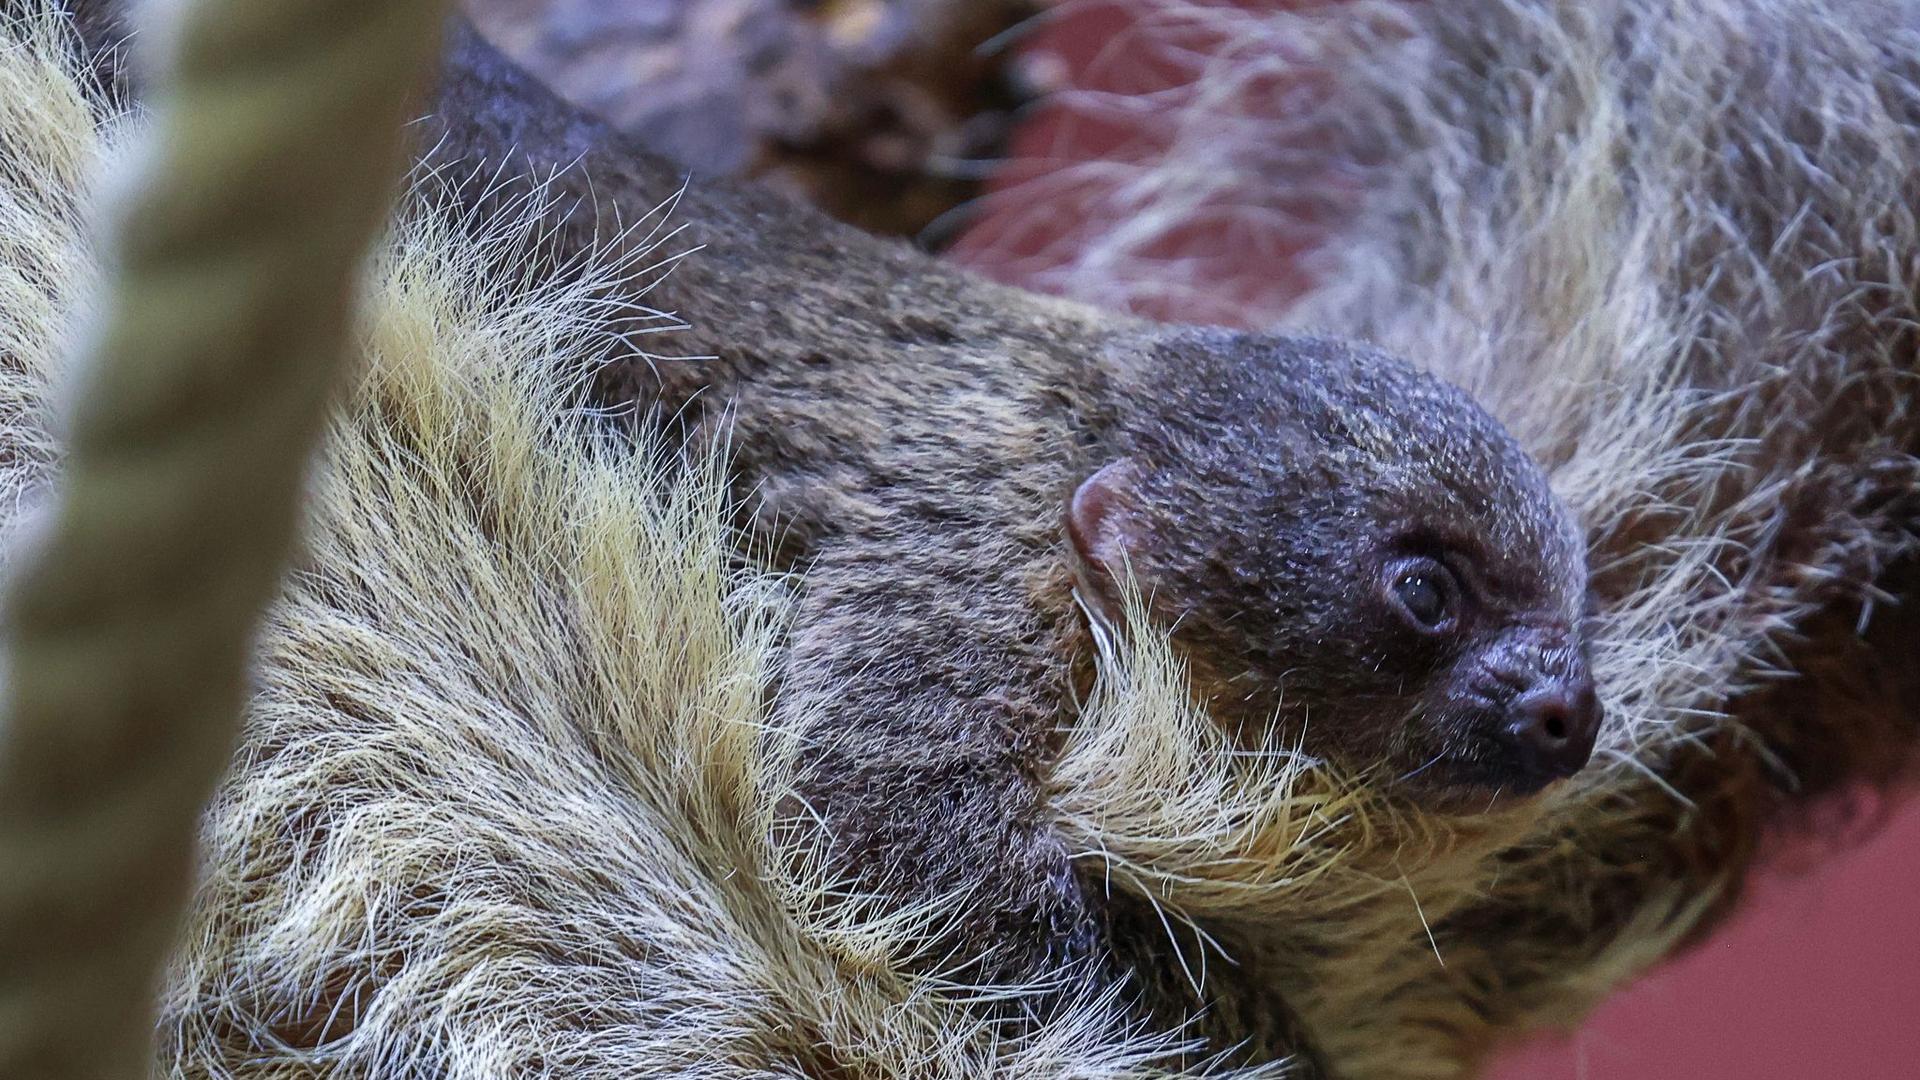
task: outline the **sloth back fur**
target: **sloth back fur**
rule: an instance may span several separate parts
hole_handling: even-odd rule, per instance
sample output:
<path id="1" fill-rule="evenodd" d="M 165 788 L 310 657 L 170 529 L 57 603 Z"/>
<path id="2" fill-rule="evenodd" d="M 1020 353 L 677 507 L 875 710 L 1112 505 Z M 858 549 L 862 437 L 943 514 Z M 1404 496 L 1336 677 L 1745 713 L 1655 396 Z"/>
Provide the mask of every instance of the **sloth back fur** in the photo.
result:
<path id="1" fill-rule="evenodd" d="M 1910 779 L 1920 686 L 1907 656 L 1919 631 L 1915 288 L 1920 269 L 1920 5 L 1900 0 L 1769 0 L 1419 3 L 1355 0 L 1291 13 L 1205 0 L 1138 0 L 1133 6 L 1155 65 L 1188 77 L 1158 94 L 1166 146 L 1045 178 L 1048 193 L 1078 197 L 1089 212 L 1027 275 L 1050 290 L 1109 306 L 1164 311 L 1166 296 L 1218 303 L 1223 273 L 1181 239 L 1196 223 L 1233 219 L 1241 242 L 1287 250 L 1310 236 L 1303 296 L 1267 290 L 1229 315 L 1241 323 L 1362 337 L 1425 363 L 1477 394 L 1550 469 L 1556 488 L 1588 525 L 1595 579 L 1596 668 L 1611 714 L 1597 761 L 1516 843 L 1457 877 L 1411 878 L 1426 926 L 1368 937 L 1343 921 L 1264 929 L 1270 953 L 1297 966 L 1288 994 L 1341 1072 L 1357 1076 L 1458 1075 L 1509 1032 L 1572 1023 L 1612 987 L 1713 926 L 1735 902 L 1766 830 L 1825 816 L 1820 800 L 1855 786 Z"/>
<path id="2" fill-rule="evenodd" d="M 1526 809 L 1455 822 L 1410 816 L 1291 755 L 1237 756 L 1188 702 L 1164 643 L 1135 641 L 1112 653 L 1054 777 L 1061 822 L 1110 878 L 1166 912 L 1165 963 L 1196 982 L 1237 977 L 1210 947 L 1207 927 L 1234 927 L 1239 971 L 1260 970 L 1303 1014 L 1338 1073 L 1372 1077 L 1458 1077 L 1502 1034 L 1564 1021 L 1707 925 L 1737 894 L 1756 836 L 1799 779 L 1890 778 L 1914 735 L 1911 710 L 1740 708 L 1830 614 L 1870 602 L 1916 545 L 1916 433 L 1911 396 L 1920 36 L 1912 10 L 1869 3 L 1359 3 L 1334 18 L 1263 14 L 1257 26 L 1342 80 L 1316 124 L 1364 163 L 1370 191 L 1291 318 L 1377 341 L 1434 365 L 1483 397 L 1552 469 L 1557 487 L 1589 524 L 1596 563 L 1597 666 L 1614 719 L 1596 767 Z M 608 335 L 631 334 L 603 296 L 646 265 L 638 254 L 524 276 L 501 271 L 484 230 L 436 214 L 430 176 L 370 273 L 362 376 L 336 417 L 313 495 L 307 549 L 269 619 L 246 736 L 205 828 L 205 876 L 166 991 L 160 1068 L 179 1077 L 811 1076 L 1148 1076 L 1170 1068 L 1167 1039 L 1127 1027 L 1113 1001 L 1093 998 L 1018 1037 L 980 1019 L 964 988 L 905 976 L 895 959 L 929 938 L 927 915 L 849 908 L 776 848 L 769 829 L 792 747 L 765 720 L 790 583 L 733 557 L 719 462 L 686 476 L 569 404 Z M 49 419 L 74 318 L 97 274 L 86 237 L 86 193 L 131 121 L 90 100 L 52 19 L 11 25 L 0 70 L 0 468 L 8 527 L 58 468 Z M 1143 213 L 1173 219 L 1182 161 L 1136 193 Z M 542 208 L 491 210 L 495 240 L 519 243 Z"/>

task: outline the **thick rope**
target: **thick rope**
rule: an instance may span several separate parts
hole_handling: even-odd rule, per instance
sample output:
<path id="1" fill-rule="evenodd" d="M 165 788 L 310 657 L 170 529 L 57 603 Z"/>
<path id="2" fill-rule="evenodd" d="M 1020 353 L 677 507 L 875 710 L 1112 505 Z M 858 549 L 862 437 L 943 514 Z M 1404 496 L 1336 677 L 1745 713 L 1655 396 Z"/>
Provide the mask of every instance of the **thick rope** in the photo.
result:
<path id="1" fill-rule="evenodd" d="M 15 562 L 7 599 L 5 717 L 0 732 L 0 1077 L 39 1080 L 148 1076 L 153 992 L 190 885 L 195 824 L 236 738 L 251 640 L 291 549 L 303 479 L 350 330 L 357 272 L 400 176 L 407 102 L 419 100 L 445 10 L 442 0 L 199 0 L 178 21 L 154 96 L 156 119 L 144 160 L 119 199 L 108 253 L 109 289 L 69 421 L 69 452 L 56 500 Z"/>

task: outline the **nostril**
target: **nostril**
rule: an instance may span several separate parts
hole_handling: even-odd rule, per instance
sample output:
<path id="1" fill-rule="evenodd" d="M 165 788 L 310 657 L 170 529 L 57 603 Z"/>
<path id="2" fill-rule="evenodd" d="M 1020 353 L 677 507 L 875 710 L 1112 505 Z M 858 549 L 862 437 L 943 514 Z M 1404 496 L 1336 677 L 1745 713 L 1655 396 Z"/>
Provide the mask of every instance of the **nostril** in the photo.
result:
<path id="1" fill-rule="evenodd" d="M 1505 735 L 1527 768 L 1552 776 L 1569 776 L 1583 768 L 1591 754 L 1594 740 L 1593 725 L 1586 720 L 1589 715 L 1584 688 L 1550 684 L 1530 691 L 1513 701 Z"/>
<path id="2" fill-rule="evenodd" d="M 1573 724 L 1572 714 L 1574 705 L 1567 694 L 1556 689 L 1534 691 L 1522 696 L 1514 704 L 1515 722 L 1514 733 L 1528 742 L 1546 744 L 1562 743 L 1570 737 Z"/>

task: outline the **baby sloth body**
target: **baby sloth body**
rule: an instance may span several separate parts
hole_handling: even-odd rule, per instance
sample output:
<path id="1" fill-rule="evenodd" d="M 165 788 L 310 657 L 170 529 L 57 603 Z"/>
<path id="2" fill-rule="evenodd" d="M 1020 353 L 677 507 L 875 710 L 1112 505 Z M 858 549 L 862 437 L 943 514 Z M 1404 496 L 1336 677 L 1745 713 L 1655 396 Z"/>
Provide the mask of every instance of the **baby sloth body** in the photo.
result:
<path id="1" fill-rule="evenodd" d="M 1379 352 L 1325 339 L 1261 340 L 1197 331 L 1164 344 L 1153 366 L 1183 373 L 1184 387 L 1116 431 L 1109 461 L 1079 485 L 1065 514 L 1078 589 L 1093 618 L 1118 625 L 1120 576 L 1133 575 L 1152 618 L 1187 663 L 1198 699 L 1251 746 L 1295 746 L 1435 811 L 1468 811 L 1533 793 L 1585 766 L 1601 719 L 1581 623 L 1587 578 L 1581 539 L 1536 465 L 1466 394 Z"/>
<path id="2" fill-rule="evenodd" d="M 1580 623 L 1586 578 L 1580 538 L 1534 462 L 1467 395 L 1381 352 L 1329 340 L 1185 329 L 1113 339 L 1101 355 L 1067 363 L 999 366 L 982 377 L 1001 384 L 982 395 L 965 370 L 866 372 L 859 376 L 927 390 L 881 398 L 771 377 L 734 386 L 722 424 L 775 530 L 809 572 L 777 707 L 806 737 L 792 813 L 823 828 L 825 865 L 849 890 L 890 904 L 962 894 L 936 967 L 983 959 L 966 977 L 1004 978 L 1101 961 L 1101 909 L 1054 827 L 1043 792 L 1059 729 L 1073 716 L 1073 672 L 1088 667 L 1092 643 L 1072 594 L 1101 619 L 1118 621 L 1119 574 L 1135 575 L 1152 619 L 1188 664 L 1197 698 L 1250 744 L 1295 747 L 1439 812 L 1466 812 L 1535 792 L 1586 763 L 1600 719 Z M 850 378 L 811 368 L 801 380 Z"/>

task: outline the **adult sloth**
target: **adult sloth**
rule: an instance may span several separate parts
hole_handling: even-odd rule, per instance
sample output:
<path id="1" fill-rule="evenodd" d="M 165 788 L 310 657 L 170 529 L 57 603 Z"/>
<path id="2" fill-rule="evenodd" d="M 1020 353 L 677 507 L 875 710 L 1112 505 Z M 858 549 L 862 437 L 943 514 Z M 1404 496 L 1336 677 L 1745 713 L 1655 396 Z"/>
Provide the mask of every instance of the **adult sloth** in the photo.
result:
<path id="1" fill-rule="evenodd" d="M 1305 308 L 1321 321 L 1429 358 L 1478 391 L 1553 469 L 1560 492 L 1593 523 L 1598 672 L 1624 722 L 1601 749 L 1614 765 L 1546 801 L 1460 829 L 1289 773 L 1288 804 L 1217 756 L 1174 709 L 1126 711 L 1152 681 L 1149 663 L 1071 739 L 1054 781 L 1063 830 L 1106 858 L 1115 891 L 1152 899 L 1201 931 L 1169 934 L 1144 917 L 1127 937 L 1162 969 L 1218 946 L 1235 964 L 1190 965 L 1213 1035 L 1262 1034 L 1282 998 L 1299 1009 L 1335 1071 L 1380 1076 L 1458 1074 L 1501 1032 L 1564 1017 L 1706 924 L 1736 891 L 1755 837 L 1787 796 L 1888 775 L 1907 754 L 1915 716 L 1903 684 L 1862 682 L 1876 654 L 1830 617 L 1890 581 L 1914 542 L 1909 257 L 1915 248 L 1909 25 L 1876 6 L 1737 5 L 1683 14 L 1626 2 L 1550 20 L 1517 3 L 1403 12 L 1424 55 L 1353 66 L 1336 128 L 1389 167 L 1367 211 L 1332 249 L 1341 259 Z M 525 861 L 535 827 L 511 791 L 407 800 L 391 794 L 428 767 L 414 754 L 345 760 L 263 723 L 215 825 L 217 877 L 200 906 L 206 926 L 173 1007 L 184 1059 L 275 1074 L 329 1061 L 537 1061 L 618 1073 L 721 1055 L 735 1068 L 900 1072 L 881 1046 L 910 1044 L 941 1005 L 905 990 L 889 998 L 895 956 L 830 919 L 809 928 L 687 913 L 660 890 L 627 889 L 652 922 L 645 949 L 577 953 L 531 919 L 492 921 L 545 966 L 533 983 L 490 969 L 477 978 L 532 1018 L 508 1028 L 439 1003 L 486 949 L 455 912 L 581 910 L 563 871 L 463 894 L 427 875 L 334 941 L 287 942 L 303 915 L 286 882 L 308 872 L 350 889 L 369 864 L 319 858 L 299 838 L 246 843 L 244 822 L 296 822 L 336 845 L 381 849 L 365 823 L 453 812 L 492 826 L 495 862 Z M 717 194 L 688 208 L 717 243 L 823 245 L 838 258 L 879 259 L 906 283 L 954 282 L 762 196 Z M 1002 1069 L 1110 1065 L 1124 1043 L 1088 1008 L 1024 1043 L 979 1050 Z M 554 147 L 586 132 L 592 149 L 578 164 L 610 216 L 627 189 L 662 198 L 664 178 L 574 117 L 553 113 Z M 757 966 L 711 962 L 699 1009 L 645 989 L 663 963 L 661 924 L 700 938 L 703 962 L 753 949 Z M 1817 632 L 1804 652 L 1829 677 L 1785 692 L 1817 703 L 1738 693 L 1795 629 Z M 368 700 L 307 695 L 304 733 L 383 728 L 380 680 Z M 675 867 L 731 913 L 748 893 L 707 851 Z M 473 655 L 501 659 L 527 647 L 468 612 L 455 618 Z M 583 967 L 628 972 L 591 1000 L 531 992 Z M 798 1026 L 716 1003 L 723 989 L 808 1005 Z M 1063 327 L 1087 315 L 1001 291 L 1006 319 Z M 508 68 L 477 71 L 467 94 L 531 93 Z M 576 212 L 553 241 L 579 250 L 605 227 Z M 265 783 L 279 769 L 335 777 L 323 799 L 309 785 Z M 285 637 L 293 655 L 316 650 L 326 623 L 309 621 Z M 581 876 L 603 883 L 624 863 L 595 847 Z M 283 660 L 279 692 L 296 697 L 309 669 Z M 886 310 L 887 296 L 842 292 L 851 312 Z M 1073 1053 L 1021 1058 L 1071 1028 Z M 795 960 L 818 946 L 833 927 L 832 964 Z M 412 631 L 389 616 L 371 631 L 401 641 Z M 688 1047 L 725 1028 L 725 1052 Z"/>

